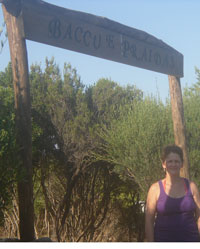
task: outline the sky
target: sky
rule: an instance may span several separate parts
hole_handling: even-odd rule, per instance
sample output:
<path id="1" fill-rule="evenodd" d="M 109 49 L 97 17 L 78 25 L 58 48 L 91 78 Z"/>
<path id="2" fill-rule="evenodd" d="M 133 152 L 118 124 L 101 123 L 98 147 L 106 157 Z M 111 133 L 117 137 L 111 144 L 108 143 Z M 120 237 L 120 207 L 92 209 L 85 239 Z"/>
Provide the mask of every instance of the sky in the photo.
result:
<path id="1" fill-rule="evenodd" d="M 184 56 L 184 76 L 181 80 L 182 91 L 187 86 L 189 87 L 196 82 L 195 67 L 200 68 L 200 34 L 199 30 L 200 18 L 200 0 L 142 0 L 138 1 L 134 0 L 46 0 L 46 2 L 69 9 L 76 10 L 108 18 L 112 20 L 128 26 L 134 28 L 144 31 L 156 37 L 175 49 Z M 111 61 L 51 46 L 26 40 L 27 45 L 29 66 L 34 63 L 40 63 L 43 68 L 45 64 L 45 57 L 49 58 L 54 57 L 56 62 L 62 71 L 64 63 L 71 63 L 72 67 L 77 69 L 77 72 L 80 76 L 83 84 L 88 86 L 92 85 L 101 78 L 108 78 L 120 84 L 121 86 L 134 85 L 143 91 L 145 95 L 149 95 L 160 96 L 163 101 L 170 97 L 169 90 L 168 76 L 163 74 Z M 10 60 L 8 41 L 0 54 L 0 71 L 4 70 Z M 0 9 L 0 26 L 3 21 L 2 9 Z"/>

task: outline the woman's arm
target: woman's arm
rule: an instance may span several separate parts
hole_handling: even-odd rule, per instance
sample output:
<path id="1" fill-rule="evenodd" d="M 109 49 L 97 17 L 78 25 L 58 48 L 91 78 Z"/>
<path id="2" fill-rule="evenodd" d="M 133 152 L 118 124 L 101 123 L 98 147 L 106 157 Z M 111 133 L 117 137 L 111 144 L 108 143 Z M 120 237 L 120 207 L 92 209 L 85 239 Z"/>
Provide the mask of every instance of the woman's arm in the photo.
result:
<path id="1" fill-rule="evenodd" d="M 146 238 L 147 242 L 153 242 L 154 240 L 154 224 L 156 211 L 156 207 L 158 196 L 158 192 L 159 188 L 158 183 L 154 183 L 150 188 L 147 197 L 146 207 L 145 216 L 145 230 Z"/>
<path id="2" fill-rule="evenodd" d="M 194 182 L 190 182 L 190 186 L 191 190 L 196 206 L 196 216 L 198 228 L 199 233 L 200 235 L 200 194 L 198 189 L 195 183 Z"/>

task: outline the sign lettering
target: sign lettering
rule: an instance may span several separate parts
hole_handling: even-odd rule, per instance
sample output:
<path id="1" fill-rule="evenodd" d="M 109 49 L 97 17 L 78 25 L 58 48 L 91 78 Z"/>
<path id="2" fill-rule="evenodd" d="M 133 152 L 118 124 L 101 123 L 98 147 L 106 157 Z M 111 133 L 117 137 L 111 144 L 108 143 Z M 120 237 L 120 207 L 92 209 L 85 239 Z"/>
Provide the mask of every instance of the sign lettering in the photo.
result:
<path id="1" fill-rule="evenodd" d="M 70 10 L 62 8 L 43 2 L 34 2 L 31 0 L 26 0 L 23 4 L 23 14 L 25 33 L 25 38 L 35 41 L 90 55 L 138 67 L 179 77 L 183 77 L 183 56 L 178 52 L 161 41 L 145 33 L 106 19 L 106 21 L 102 18 L 91 15 Z"/>

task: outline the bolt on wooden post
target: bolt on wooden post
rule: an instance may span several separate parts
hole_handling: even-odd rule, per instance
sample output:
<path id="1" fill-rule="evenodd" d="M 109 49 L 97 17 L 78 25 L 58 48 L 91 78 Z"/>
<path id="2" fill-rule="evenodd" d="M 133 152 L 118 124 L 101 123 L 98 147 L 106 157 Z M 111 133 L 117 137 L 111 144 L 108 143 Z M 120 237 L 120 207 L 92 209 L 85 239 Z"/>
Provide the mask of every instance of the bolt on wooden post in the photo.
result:
<path id="1" fill-rule="evenodd" d="M 19 176 L 18 187 L 19 209 L 19 219 L 20 241 L 34 241 L 34 219 L 33 196 L 32 171 L 32 151 L 31 112 L 30 95 L 29 82 L 28 65 L 26 44 L 23 32 L 23 20 L 20 14 L 20 1 L 16 0 L 10 0 L 8 1 L 4 0 L 2 6 L 7 29 L 10 51 L 12 67 L 15 98 L 16 131 L 16 136 L 17 146 L 19 150 Z"/>

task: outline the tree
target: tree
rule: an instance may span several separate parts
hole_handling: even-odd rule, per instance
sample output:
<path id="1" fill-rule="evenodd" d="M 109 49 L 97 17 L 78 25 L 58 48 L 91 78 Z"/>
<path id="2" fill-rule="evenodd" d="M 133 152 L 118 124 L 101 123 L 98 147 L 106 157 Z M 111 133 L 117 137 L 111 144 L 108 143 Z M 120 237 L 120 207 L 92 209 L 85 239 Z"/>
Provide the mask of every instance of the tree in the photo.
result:
<path id="1" fill-rule="evenodd" d="M 184 90 L 183 100 L 185 113 L 186 133 L 188 143 L 188 147 L 190 162 L 190 169 L 191 179 L 193 180 L 200 186 L 198 183 L 199 181 L 198 177 L 200 173 L 199 164 L 200 157 L 199 153 L 200 147 L 200 125 L 199 127 L 200 121 L 200 71 L 197 67 L 196 69 L 197 81 L 192 87 L 186 87 Z"/>
<path id="2" fill-rule="evenodd" d="M 119 110 L 122 105 L 128 104 L 132 103 L 133 100 L 138 100 L 142 99 L 143 95 L 142 91 L 138 89 L 134 86 L 129 85 L 125 87 L 121 87 L 118 83 L 111 80 L 102 78 L 103 79 L 98 80 L 96 84 L 94 86 L 90 86 L 87 90 L 86 94 L 88 95 L 89 105 L 89 107 L 93 114 L 93 117 L 96 123 L 100 123 L 109 124 L 112 119 L 117 119 L 119 114 Z"/>
<path id="3" fill-rule="evenodd" d="M 63 170 L 65 177 L 66 191 L 61 201 L 57 211 L 56 227 L 58 240 L 61 240 L 61 234 L 62 234 L 66 219 L 70 212 L 72 192 L 78 180 L 90 163 L 88 160 L 88 151 L 94 146 L 91 136 L 90 112 L 87 107 L 87 103 L 84 91 L 84 86 L 81 82 L 79 77 L 75 69 L 72 69 L 70 65 L 65 64 L 64 69 L 64 79 L 62 82 L 59 78 L 56 78 L 57 73 L 54 72 L 57 70 L 52 60 L 47 63 L 46 71 L 52 80 L 49 79 L 48 94 L 47 102 L 51 119 L 59 138 L 58 148 L 64 153 L 65 161 Z"/>
<path id="4" fill-rule="evenodd" d="M 0 133 L 0 186 L 1 184 L 0 193 L 0 208 L 1 214 L 0 219 L 3 223 L 3 211 L 11 201 L 12 191 L 13 185 L 15 181 L 16 177 L 17 164 L 16 160 L 14 163 L 13 158 L 17 158 L 15 139 L 15 130 L 14 121 L 15 117 L 14 112 L 14 100 L 12 82 L 11 65 L 9 64 L 4 73 L 2 71 L 0 74 Z"/>
<path id="5" fill-rule="evenodd" d="M 40 86 L 36 82 L 36 86 L 40 89 L 38 94 L 33 94 L 33 98 L 38 99 L 37 103 L 39 112 L 41 107 L 40 102 L 42 102 L 42 109 L 47 110 L 51 122 L 54 128 L 54 134 L 50 138 L 57 138 L 54 142 L 56 145 L 56 151 L 60 151 L 60 158 L 62 163 L 56 164 L 57 170 L 54 168 L 51 182 L 54 179 L 60 187 L 59 193 L 55 192 L 56 201 L 51 199 L 52 194 L 57 187 L 53 189 L 47 188 L 47 182 L 49 178 L 43 178 L 43 190 L 45 197 L 46 206 L 50 206 L 49 211 L 56 219 L 55 224 L 57 233 L 57 237 L 59 241 L 63 240 L 71 234 L 73 225 L 69 226 L 69 221 L 72 219 L 71 212 L 75 205 L 73 201 L 78 196 L 73 196 L 85 188 L 94 190 L 101 174 L 99 173 L 94 182 L 89 179 L 94 174 L 93 170 L 100 164 L 91 161 L 90 153 L 96 149 L 99 144 L 98 137 L 96 134 L 96 130 L 103 122 L 107 124 L 113 119 L 119 110 L 122 103 L 132 102 L 134 98 L 140 98 L 141 92 L 131 87 L 124 88 L 118 87 L 117 83 L 103 79 L 93 86 L 88 88 L 85 88 L 75 70 L 68 64 L 64 65 L 63 81 L 59 69 L 52 58 L 51 60 L 46 60 L 46 67 L 43 74 L 38 66 L 34 67 L 34 71 L 39 73 L 34 81 L 40 82 Z M 85 215 L 78 223 L 82 232 L 81 238 L 75 237 L 72 239 L 82 239 L 86 237 L 92 239 L 91 234 L 94 234 L 91 229 L 96 227 L 96 220 L 100 215 L 94 215 L 91 222 L 91 216 Z M 101 202 L 95 202 L 93 197 L 88 205 L 88 209 L 94 210 L 101 206 Z M 88 178 L 88 183 L 83 184 L 82 179 Z M 82 197 L 80 205 L 84 205 L 85 200 Z M 100 103 L 104 103 L 106 106 L 102 107 Z M 104 180 L 101 175 L 102 185 Z M 98 94 L 103 90 L 104 94 Z M 41 114 L 44 118 L 46 114 Z M 88 223 L 83 221 L 88 219 Z M 102 218 L 106 215 L 101 214 Z M 99 192 L 102 192 L 100 187 Z M 42 175 L 45 175 L 43 171 Z"/>
<path id="6" fill-rule="evenodd" d="M 53 218 L 58 240 L 64 240 L 67 235 L 64 227 L 66 227 L 66 219 L 69 215 L 73 205 L 72 200 L 72 195 L 74 195 L 74 190 L 79 183 L 80 179 L 86 172 L 90 164 L 88 159 L 89 151 L 95 146 L 95 142 L 93 138 L 93 130 L 91 116 L 91 112 L 88 108 L 88 100 L 84 90 L 84 86 L 81 82 L 76 70 L 69 65 L 65 64 L 63 79 L 61 77 L 60 71 L 53 58 L 50 60 L 46 59 L 46 67 L 43 73 L 39 65 L 32 65 L 30 74 L 33 121 L 33 148 L 34 172 L 40 171 L 38 179 L 41 178 L 41 185 L 44 196 L 45 206 L 49 216 Z M 47 184 L 51 181 L 51 187 Z"/>
<path id="7" fill-rule="evenodd" d="M 123 177 L 131 178 L 133 181 L 137 183 L 143 196 L 140 198 L 145 198 L 149 186 L 163 175 L 162 170 L 160 156 L 162 147 L 167 144 L 173 142 L 172 123 L 170 110 L 168 106 L 163 105 L 161 101 L 151 97 L 147 97 L 142 100 L 133 102 L 132 105 L 124 106 L 122 109 L 118 120 L 113 121 L 109 129 L 106 128 L 99 132 L 101 139 L 102 137 L 103 142 L 99 150 L 99 154 L 95 156 L 99 159 L 112 163 L 114 166 L 114 170 Z"/>

